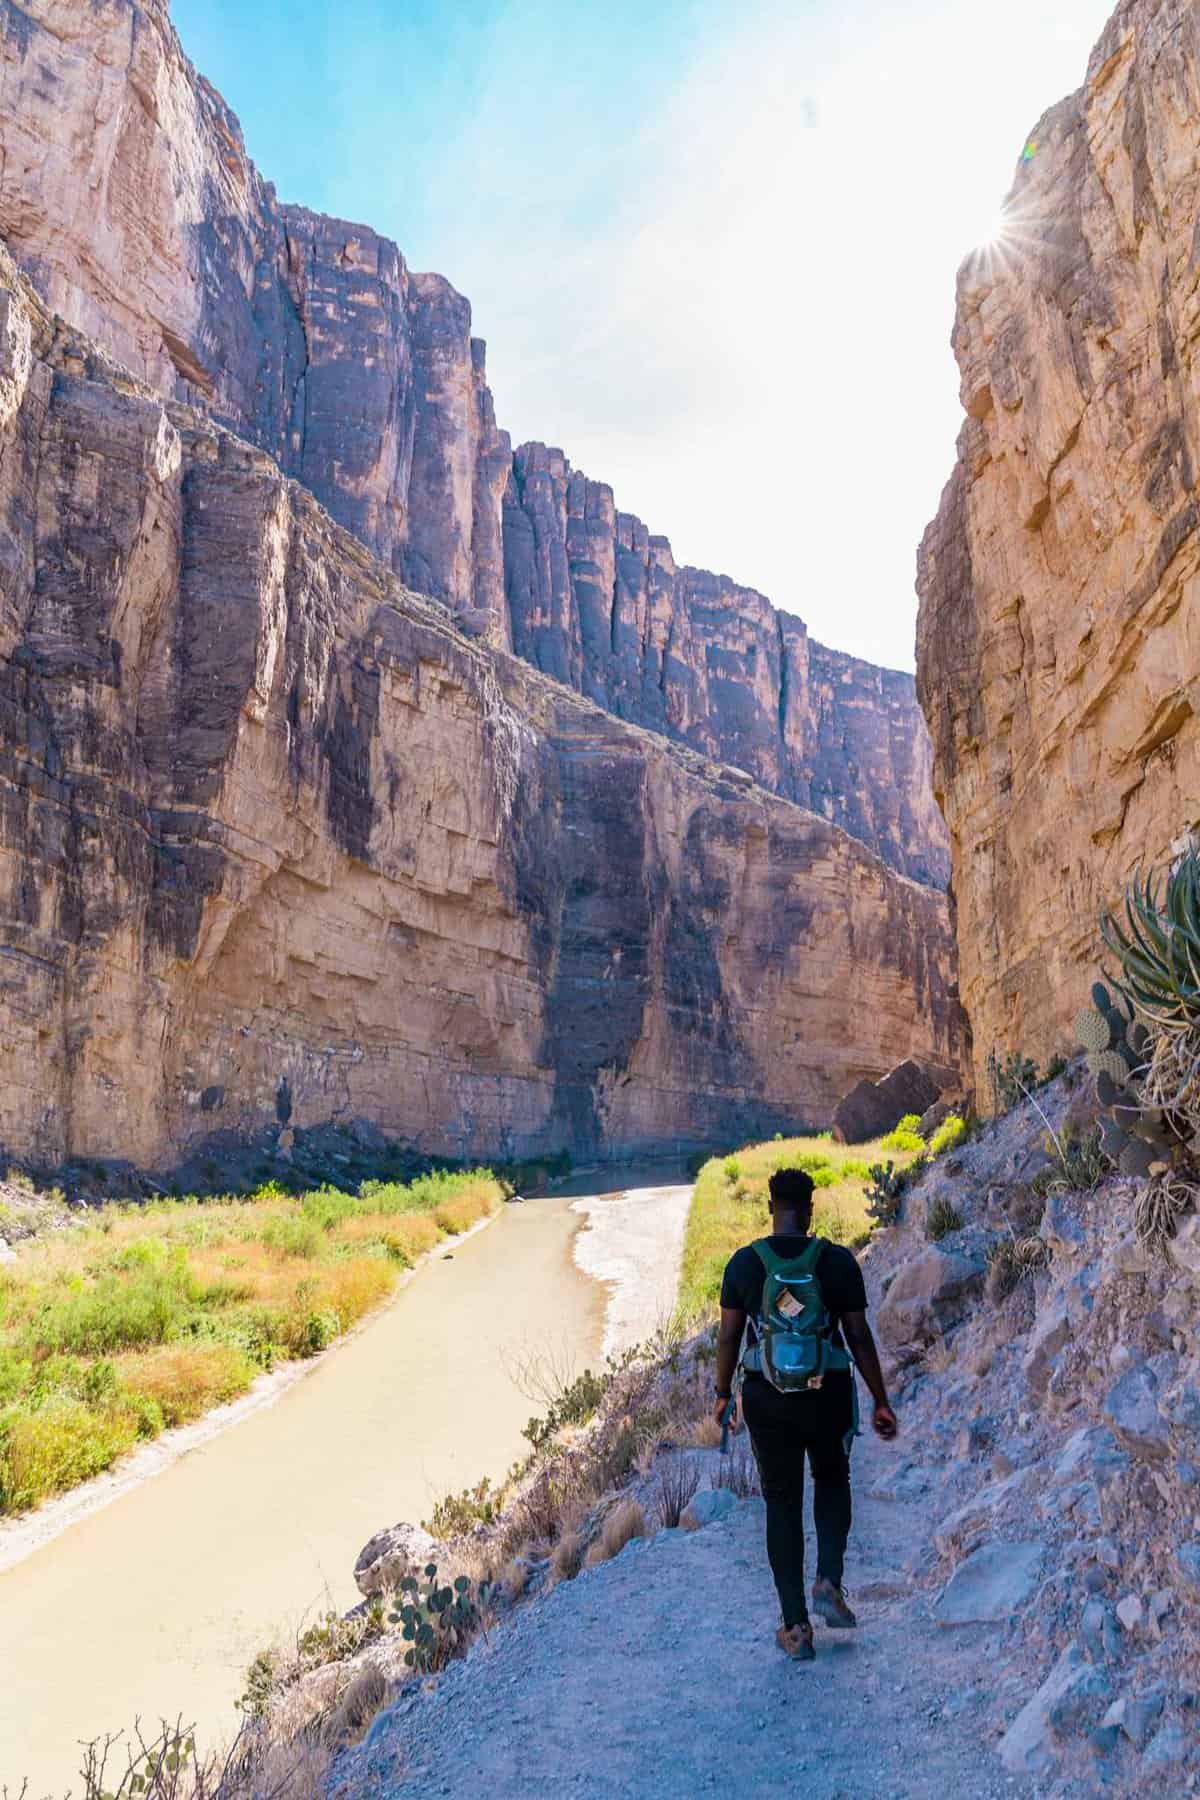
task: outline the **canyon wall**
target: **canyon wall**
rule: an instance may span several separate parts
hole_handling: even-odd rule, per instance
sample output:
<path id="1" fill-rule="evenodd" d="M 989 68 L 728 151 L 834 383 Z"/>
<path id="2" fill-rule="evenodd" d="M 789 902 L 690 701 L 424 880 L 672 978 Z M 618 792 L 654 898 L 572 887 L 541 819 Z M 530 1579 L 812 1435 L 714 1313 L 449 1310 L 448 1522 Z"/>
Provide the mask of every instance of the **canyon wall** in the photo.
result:
<path id="1" fill-rule="evenodd" d="M 1158 863 L 1200 816 L 1200 512 L 1198 508 L 1200 269 L 1200 14 L 1185 0 L 1124 0 L 1098 42 L 1082 90 L 1047 113 L 1033 131 L 1007 207 L 1008 241 L 967 261 L 960 273 L 954 338 L 965 414 L 955 468 L 919 554 L 918 685 L 935 744 L 935 786 L 950 828 L 963 996 L 973 1029 L 978 1076 L 990 1050 L 1027 1052 L 1042 1061 L 1071 1042 L 1070 1019 L 1085 998 L 1099 959 L 1098 912 L 1116 902 L 1137 865 Z"/>
<path id="2" fill-rule="evenodd" d="M 429 1153 L 496 1156 L 567 1145 L 578 1155 L 707 1143 L 825 1119 L 844 1088 L 910 1054 L 953 1065 L 962 1049 L 946 898 L 895 873 L 847 833 L 693 752 L 617 719 L 514 656 L 462 634 L 447 606 L 415 595 L 262 450 L 129 374 L 44 306 L 7 256 L 0 257 L 0 1145 L 47 1163 L 112 1155 L 165 1171 L 223 1136 L 274 1146 L 284 1132 L 361 1119 Z"/>
<path id="3" fill-rule="evenodd" d="M 0 65 L 0 232 L 49 305 L 163 395 L 198 406 L 264 450 L 411 587 L 447 602 L 464 631 L 519 655 L 608 710 L 745 769 L 763 784 L 846 828 L 906 875 L 943 887 L 949 870 L 945 828 L 931 796 L 929 742 L 911 679 L 813 644 L 802 622 L 725 577 L 675 564 L 668 542 L 616 508 L 611 489 L 572 470 L 561 451 L 531 443 L 515 453 L 497 425 L 468 303 L 440 276 L 411 273 L 396 246 L 367 228 L 281 204 L 247 156 L 237 119 L 182 55 L 164 0 L 0 0 L 3 41 Z"/>

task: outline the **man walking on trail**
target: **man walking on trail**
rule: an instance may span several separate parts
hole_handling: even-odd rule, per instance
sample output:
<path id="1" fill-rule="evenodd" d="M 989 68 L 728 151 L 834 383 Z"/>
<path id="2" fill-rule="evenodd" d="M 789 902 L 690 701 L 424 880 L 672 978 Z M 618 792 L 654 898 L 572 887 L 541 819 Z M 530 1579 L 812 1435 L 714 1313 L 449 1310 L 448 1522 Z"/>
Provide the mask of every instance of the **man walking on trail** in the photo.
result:
<path id="1" fill-rule="evenodd" d="M 830 1627 L 849 1630 L 858 1623 L 842 1592 L 843 1560 L 851 1522 L 849 1453 L 858 1414 L 847 1346 L 872 1396 L 874 1430 L 885 1439 L 894 1438 L 897 1429 L 867 1316 L 863 1276 L 852 1251 L 810 1236 L 814 1185 L 807 1172 L 783 1168 L 770 1177 L 772 1235 L 734 1253 L 724 1272 L 716 1366 L 716 1418 L 723 1423 L 729 1416 L 742 1345 L 740 1411 L 749 1429 L 767 1509 L 767 1553 L 783 1613 L 776 1641 L 790 1656 L 807 1661 L 815 1655 L 804 1586 L 804 1462 L 807 1455 L 813 1479 L 818 1568 L 812 1595 L 813 1611 Z"/>

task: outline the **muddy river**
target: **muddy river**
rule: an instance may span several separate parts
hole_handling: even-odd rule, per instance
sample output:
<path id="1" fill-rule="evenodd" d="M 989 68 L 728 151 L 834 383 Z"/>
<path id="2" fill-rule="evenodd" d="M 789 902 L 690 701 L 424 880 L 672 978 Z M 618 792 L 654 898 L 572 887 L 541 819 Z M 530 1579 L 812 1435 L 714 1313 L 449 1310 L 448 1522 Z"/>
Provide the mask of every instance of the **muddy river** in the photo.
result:
<path id="1" fill-rule="evenodd" d="M 359 1599 L 351 1574 L 358 1550 L 375 1531 L 400 1519 L 421 1520 L 439 1495 L 503 1473 L 525 1448 L 520 1430 L 538 1407 L 527 1394 L 531 1361 L 578 1372 L 611 1349 L 646 1336 L 672 1304 L 688 1193 L 675 1170 L 626 1174 L 627 1188 L 583 1177 L 553 1197 L 506 1206 L 488 1227 L 431 1260 L 386 1308 L 272 1400 L 62 1530 L 0 1573 L 0 1786 L 15 1794 L 28 1776 L 31 1799 L 78 1790 L 79 1743 L 132 1723 L 185 1714 L 209 1745 L 229 1738 L 236 1727 L 233 1707 L 254 1654 L 332 1607 L 343 1611 Z M 0 1565 L 13 1546 L 27 1523 L 0 1527 Z"/>

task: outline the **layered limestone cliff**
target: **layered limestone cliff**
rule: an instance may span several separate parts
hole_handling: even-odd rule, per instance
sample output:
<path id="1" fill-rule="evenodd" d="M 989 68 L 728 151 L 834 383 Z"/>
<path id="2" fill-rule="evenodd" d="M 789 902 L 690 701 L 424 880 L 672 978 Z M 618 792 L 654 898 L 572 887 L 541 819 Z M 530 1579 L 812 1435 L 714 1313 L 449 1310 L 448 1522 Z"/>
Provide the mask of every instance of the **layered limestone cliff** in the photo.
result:
<path id="1" fill-rule="evenodd" d="M 954 339 L 966 412 L 955 469 L 920 551 L 919 689 L 935 744 L 935 786 L 950 826 L 964 1001 L 972 1023 L 978 1072 L 992 1047 L 1045 1059 L 1071 1040 L 1069 1023 L 1095 975 L 1098 911 L 1114 902 L 1137 865 L 1158 862 L 1200 815 L 1200 660 L 1197 347 L 1200 319 L 1195 220 L 1200 181 L 1200 21 L 1188 0 L 1124 0 L 1096 46 L 1083 90 L 1052 109 L 1034 129 L 1008 205 L 1008 241 L 967 261 L 960 273 Z"/>
<path id="2" fill-rule="evenodd" d="M 611 489 L 572 471 L 560 451 L 529 444 L 515 454 L 497 426 L 468 304 L 442 277 L 411 273 L 396 246 L 367 228 L 281 204 L 247 157 L 237 119 L 182 55 L 164 0 L 0 0 L 4 32 L 0 79 L 0 232 L 50 305 L 161 393 L 201 407 L 264 450 L 411 587 L 445 601 L 468 632 L 519 654 L 607 709 L 744 768 L 762 783 L 841 825 L 914 879 L 943 886 L 948 870 L 945 829 L 931 797 L 928 742 L 911 679 L 812 644 L 802 623 L 725 577 L 675 565 L 668 542 L 616 508 Z"/>
<path id="3" fill-rule="evenodd" d="M 952 1064 L 961 1048 L 945 897 L 899 876 L 843 831 L 682 748 L 614 718 L 516 658 L 463 636 L 445 606 L 414 595 L 259 448 L 131 377 L 45 309 L 6 256 L 0 272 L 0 1144 L 46 1162 L 113 1155 L 164 1168 L 223 1133 L 274 1145 L 282 1131 L 360 1118 L 431 1153 L 496 1155 L 567 1144 L 575 1153 L 641 1150 L 824 1120 L 847 1085 L 910 1054 Z"/>

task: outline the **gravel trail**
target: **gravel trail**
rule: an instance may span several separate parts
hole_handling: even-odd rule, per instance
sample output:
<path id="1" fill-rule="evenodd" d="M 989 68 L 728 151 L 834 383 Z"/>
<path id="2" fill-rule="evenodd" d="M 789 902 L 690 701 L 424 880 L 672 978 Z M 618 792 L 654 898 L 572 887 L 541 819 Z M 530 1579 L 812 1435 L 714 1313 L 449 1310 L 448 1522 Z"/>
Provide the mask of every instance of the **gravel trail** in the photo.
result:
<path id="1" fill-rule="evenodd" d="M 539 1788 L 548 1795 L 686 1800 L 708 1792 L 744 1795 L 803 1793 L 812 1800 L 908 1800 L 912 1796 L 980 1800 L 1035 1793 L 1034 1787 L 1007 1775 L 984 1738 L 991 1642 L 987 1628 L 950 1633 L 934 1624 L 912 1574 L 929 1535 L 926 1507 L 883 1498 L 898 1451 L 864 1437 L 855 1449 L 855 1524 L 847 1567 L 847 1589 L 861 1621 L 857 1633 L 833 1633 L 817 1624 L 817 1662 L 792 1665 L 773 1646 L 777 1607 L 765 1557 L 763 1502 L 741 1501 L 730 1516 L 695 1532 L 665 1532 L 520 1609 L 464 1660 L 378 1718 L 361 1747 L 338 1762 L 330 1792 L 411 1800 L 431 1795 L 515 1797 Z"/>

